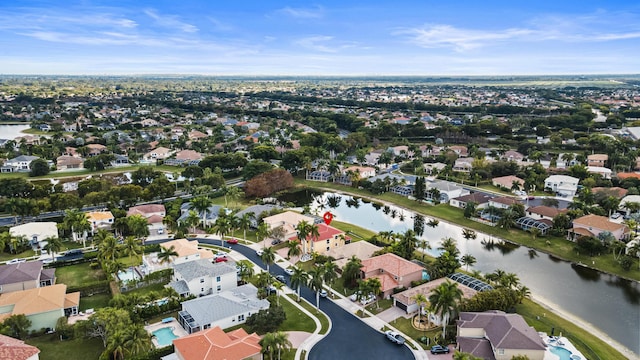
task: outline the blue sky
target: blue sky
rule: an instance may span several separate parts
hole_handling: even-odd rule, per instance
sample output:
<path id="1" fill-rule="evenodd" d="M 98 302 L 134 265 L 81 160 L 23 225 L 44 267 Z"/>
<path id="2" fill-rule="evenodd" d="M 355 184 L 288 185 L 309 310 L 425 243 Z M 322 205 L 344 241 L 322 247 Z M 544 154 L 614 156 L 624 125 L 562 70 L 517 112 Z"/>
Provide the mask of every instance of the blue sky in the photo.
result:
<path id="1" fill-rule="evenodd" d="M 485 75 L 570 74 L 640 74 L 640 2 L 627 0 L 591 1 L 490 1 L 397 0 L 391 1 L 262 1 L 185 0 L 95 1 L 14 0 L 0 2 L 0 74 L 196 74 L 219 75 Z"/>

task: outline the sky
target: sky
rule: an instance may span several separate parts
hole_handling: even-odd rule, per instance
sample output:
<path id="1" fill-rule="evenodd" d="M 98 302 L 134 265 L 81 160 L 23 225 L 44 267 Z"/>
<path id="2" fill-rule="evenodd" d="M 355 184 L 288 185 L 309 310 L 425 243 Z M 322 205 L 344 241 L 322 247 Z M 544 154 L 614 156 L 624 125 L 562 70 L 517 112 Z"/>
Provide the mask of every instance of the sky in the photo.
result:
<path id="1" fill-rule="evenodd" d="M 546 1 L 414 0 L 322 1 L 164 0 L 112 1 L 0 0 L 0 74 L 135 75 L 154 74 L 348 76 L 412 75 L 421 76 L 607 74 L 640 74 L 640 0 L 579 1 L 565 0 Z"/>

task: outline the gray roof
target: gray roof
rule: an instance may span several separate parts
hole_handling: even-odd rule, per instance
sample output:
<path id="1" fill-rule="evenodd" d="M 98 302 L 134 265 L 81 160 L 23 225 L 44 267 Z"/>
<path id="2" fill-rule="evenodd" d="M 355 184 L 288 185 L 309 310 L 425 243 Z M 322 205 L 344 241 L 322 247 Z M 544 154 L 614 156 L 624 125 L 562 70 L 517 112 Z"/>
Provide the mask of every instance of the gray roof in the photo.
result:
<path id="1" fill-rule="evenodd" d="M 499 311 L 487 311 L 489 312 L 478 313 L 464 312 L 460 314 L 459 327 L 468 328 L 483 328 L 487 338 L 491 343 L 493 348 L 512 349 L 545 350 L 545 346 L 536 330 L 528 325 L 520 315 L 516 314 L 509 314 Z"/>
<path id="2" fill-rule="evenodd" d="M 21 155 L 9 160 L 11 162 L 28 161 L 32 161 L 36 159 L 39 159 L 39 157 L 35 156 L 23 155 Z"/>
<path id="3" fill-rule="evenodd" d="M 257 312 L 261 309 L 267 309 L 270 305 L 269 301 L 265 299 L 261 300 L 257 298 L 257 288 L 251 284 L 247 284 L 234 289 L 222 292 L 218 294 L 214 294 L 186 301 L 182 303 L 182 310 L 187 312 L 193 319 L 196 325 L 200 326 L 213 323 L 222 319 L 249 312 Z"/>
<path id="4" fill-rule="evenodd" d="M 257 205 L 251 206 L 240 211 L 235 214 L 234 216 L 238 218 L 242 217 L 245 213 L 255 214 L 254 215 L 254 217 L 258 217 L 261 213 L 265 212 L 269 212 L 274 209 L 279 208 L 278 206 L 270 204 L 267 204 L 263 205 Z"/>
<path id="5" fill-rule="evenodd" d="M 40 275 L 43 270 L 43 265 L 42 261 L 31 261 L 14 264 L 9 264 L 0 266 L 0 285 L 17 283 L 19 282 L 30 281 L 39 279 Z"/>
<path id="6" fill-rule="evenodd" d="M 224 275 L 230 273 L 236 273 L 235 263 L 231 261 L 216 263 L 212 263 L 210 259 L 200 259 L 198 260 L 190 261 L 183 263 L 173 265 L 174 272 L 179 274 L 188 282 L 194 279 L 206 276 L 214 277 Z"/>
<path id="7" fill-rule="evenodd" d="M 219 205 L 214 205 L 209 207 L 206 213 L 206 219 L 209 220 L 214 221 L 218 218 L 220 211 L 223 207 Z M 189 212 L 191 209 L 191 204 L 187 202 L 181 205 L 181 211 L 182 213 L 178 220 L 181 221 L 185 219 L 189 216 Z M 198 215 L 201 220 L 203 213 L 202 215 L 201 211 Z"/>
<path id="8" fill-rule="evenodd" d="M 175 290 L 178 294 L 185 294 L 189 293 L 189 289 L 187 284 L 184 280 L 181 280 L 176 282 L 171 282 L 167 285 L 169 286 Z"/>
<path id="9" fill-rule="evenodd" d="M 434 181 L 432 182 L 427 182 L 427 188 L 430 189 L 437 189 L 441 191 L 452 191 L 459 190 L 462 188 L 454 183 L 446 181 Z"/>
<path id="10" fill-rule="evenodd" d="M 487 339 L 481 338 L 461 337 L 457 337 L 457 341 L 458 345 L 460 351 L 472 354 L 473 356 L 481 358 L 487 360 L 495 360 L 495 356 L 491 347 L 491 343 Z"/>

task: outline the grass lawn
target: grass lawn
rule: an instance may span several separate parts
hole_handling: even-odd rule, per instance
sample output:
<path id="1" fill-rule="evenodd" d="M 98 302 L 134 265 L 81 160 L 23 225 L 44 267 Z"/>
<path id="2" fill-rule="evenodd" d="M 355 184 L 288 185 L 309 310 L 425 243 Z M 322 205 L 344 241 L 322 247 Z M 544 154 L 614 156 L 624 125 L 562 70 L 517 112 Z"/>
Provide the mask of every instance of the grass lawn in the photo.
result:
<path id="1" fill-rule="evenodd" d="M 383 300 L 378 300 L 377 305 L 376 302 L 375 302 L 371 304 L 366 307 L 367 310 L 374 314 L 378 314 L 392 307 L 393 305 L 393 300 L 389 299 L 381 299 Z"/>
<path id="2" fill-rule="evenodd" d="M 35 346 L 40 349 L 39 360 L 59 360 L 78 359 L 93 360 L 99 358 L 104 349 L 101 340 L 97 338 L 87 339 L 79 339 L 60 341 L 56 334 L 50 334 L 26 340 L 26 343 Z"/>
<path id="3" fill-rule="evenodd" d="M 55 273 L 57 278 L 56 282 L 66 284 L 68 287 L 79 286 L 101 280 L 106 280 L 106 277 L 101 268 L 93 269 L 90 268 L 90 263 L 85 263 L 61 267 L 57 268 Z"/>
<path id="4" fill-rule="evenodd" d="M 315 307 L 302 298 L 301 301 L 297 304 L 299 304 L 308 311 L 310 312 L 318 318 L 321 324 L 320 334 L 326 334 L 329 329 L 329 321 L 327 317 L 321 312 L 317 311 Z M 297 300 L 297 296 L 294 294 L 288 294 L 288 296 L 295 301 Z"/>
<path id="5" fill-rule="evenodd" d="M 146 295 L 152 292 L 155 292 L 159 293 L 163 291 L 164 287 L 165 284 L 160 283 L 158 284 L 154 284 L 136 289 L 134 290 L 123 293 L 124 295 L 128 295 L 135 294 L 142 296 Z"/>
<path id="6" fill-rule="evenodd" d="M 352 241 L 364 240 L 368 239 L 377 234 L 376 232 L 366 229 L 360 227 L 352 224 L 334 220 L 331 222 L 331 226 L 343 231 L 352 237 Z"/>
<path id="7" fill-rule="evenodd" d="M 111 296 L 108 294 L 93 294 L 95 295 L 82 297 L 80 299 L 79 311 L 83 311 L 87 309 L 96 309 L 108 306 L 111 299 Z"/>
<path id="8" fill-rule="evenodd" d="M 280 300 L 280 304 L 283 308 L 286 314 L 286 320 L 279 326 L 279 331 L 303 331 L 313 333 L 316 327 L 314 321 L 297 307 L 282 297 Z"/>
<path id="9" fill-rule="evenodd" d="M 31 257 L 35 255 L 35 253 L 32 249 L 28 249 L 28 250 L 15 254 L 11 253 L 3 252 L 0 253 L 0 261 L 6 261 L 17 258 L 26 258 Z"/>
<path id="10" fill-rule="evenodd" d="M 562 332 L 563 336 L 567 337 L 586 358 L 594 360 L 603 359 L 622 359 L 625 357 L 603 340 L 593 335 L 586 330 L 559 316 L 542 307 L 531 300 L 525 299 L 522 304 L 517 305 L 516 309 L 518 314 L 522 315 L 526 322 L 537 330 L 550 334 L 551 328 L 555 328 L 556 335 Z"/>
<path id="11" fill-rule="evenodd" d="M 417 341 L 425 349 L 431 348 L 418 340 L 422 337 L 426 336 L 432 339 L 435 337 L 440 337 L 442 333 L 442 329 L 441 327 L 428 330 L 428 331 L 419 330 L 413 327 L 412 322 L 412 318 L 406 320 L 403 316 L 391 322 L 390 324 L 397 329 L 406 335 Z"/>

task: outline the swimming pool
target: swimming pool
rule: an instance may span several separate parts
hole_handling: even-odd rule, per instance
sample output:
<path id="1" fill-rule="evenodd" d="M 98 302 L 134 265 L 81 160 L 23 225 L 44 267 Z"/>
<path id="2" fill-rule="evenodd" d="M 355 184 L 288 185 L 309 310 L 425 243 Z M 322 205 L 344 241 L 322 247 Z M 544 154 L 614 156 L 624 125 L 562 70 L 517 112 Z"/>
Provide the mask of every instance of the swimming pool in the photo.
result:
<path id="1" fill-rule="evenodd" d="M 560 360 L 573 360 L 576 359 L 571 357 L 572 353 L 572 352 L 562 347 L 556 346 L 550 346 L 549 350 L 554 354 L 558 356 L 559 356 Z"/>
<path id="2" fill-rule="evenodd" d="M 157 341 L 160 346 L 167 346 L 172 344 L 172 340 L 177 338 L 177 336 L 173 333 L 173 329 L 170 327 L 165 327 L 157 330 L 152 333 L 153 336 L 155 336 Z"/>
<path id="3" fill-rule="evenodd" d="M 131 268 L 127 269 L 119 272 L 118 273 L 117 275 L 119 280 L 124 282 L 134 280 L 136 280 L 140 278 L 136 271 Z"/>

